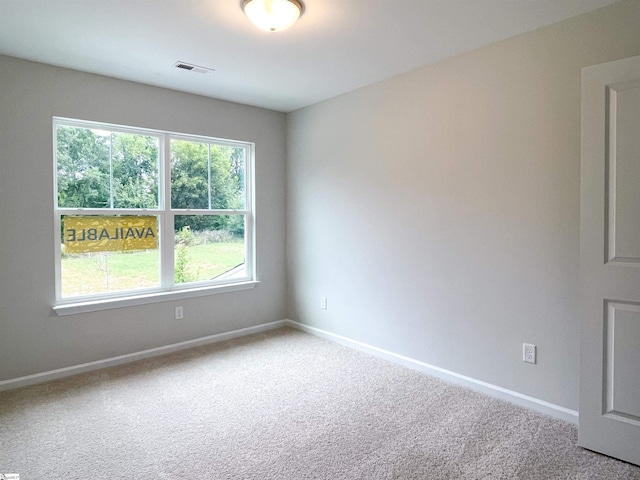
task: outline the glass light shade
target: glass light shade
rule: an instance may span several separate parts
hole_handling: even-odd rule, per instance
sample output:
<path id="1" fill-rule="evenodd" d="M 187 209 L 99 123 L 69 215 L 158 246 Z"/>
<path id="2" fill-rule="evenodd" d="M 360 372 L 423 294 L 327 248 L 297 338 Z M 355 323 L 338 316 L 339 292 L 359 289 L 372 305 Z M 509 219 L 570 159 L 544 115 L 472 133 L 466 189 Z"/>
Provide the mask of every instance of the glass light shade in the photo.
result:
<path id="1" fill-rule="evenodd" d="M 302 4 L 297 0 L 244 0 L 243 4 L 243 8 L 248 18 L 259 28 L 268 31 L 278 31 L 283 30 L 293 25 L 302 13 Z"/>

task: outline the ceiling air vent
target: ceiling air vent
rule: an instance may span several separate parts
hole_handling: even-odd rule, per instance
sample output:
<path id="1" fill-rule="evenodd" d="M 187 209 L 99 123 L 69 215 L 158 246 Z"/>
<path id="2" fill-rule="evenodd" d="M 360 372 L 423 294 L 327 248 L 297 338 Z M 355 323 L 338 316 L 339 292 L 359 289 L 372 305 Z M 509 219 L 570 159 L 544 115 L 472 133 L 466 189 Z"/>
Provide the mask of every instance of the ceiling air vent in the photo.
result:
<path id="1" fill-rule="evenodd" d="M 209 68 L 195 65 L 184 62 L 179 61 L 174 64 L 174 67 L 192 72 L 204 74 L 208 74 L 214 72 L 214 69 Z"/>

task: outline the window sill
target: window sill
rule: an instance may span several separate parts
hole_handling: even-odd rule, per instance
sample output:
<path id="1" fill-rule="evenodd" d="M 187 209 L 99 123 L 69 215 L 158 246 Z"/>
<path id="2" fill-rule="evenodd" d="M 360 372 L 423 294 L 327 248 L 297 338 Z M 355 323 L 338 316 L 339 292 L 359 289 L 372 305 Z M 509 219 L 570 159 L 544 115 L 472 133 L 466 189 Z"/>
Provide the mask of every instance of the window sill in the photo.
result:
<path id="1" fill-rule="evenodd" d="M 128 297 L 122 297 L 115 299 L 107 299 L 57 305 L 53 307 L 54 312 L 59 316 L 64 316 L 82 313 L 86 313 L 162 302 L 237 291 L 253 289 L 260 282 L 256 281 L 245 282 L 220 286 L 211 286 L 188 289 L 154 293 Z"/>

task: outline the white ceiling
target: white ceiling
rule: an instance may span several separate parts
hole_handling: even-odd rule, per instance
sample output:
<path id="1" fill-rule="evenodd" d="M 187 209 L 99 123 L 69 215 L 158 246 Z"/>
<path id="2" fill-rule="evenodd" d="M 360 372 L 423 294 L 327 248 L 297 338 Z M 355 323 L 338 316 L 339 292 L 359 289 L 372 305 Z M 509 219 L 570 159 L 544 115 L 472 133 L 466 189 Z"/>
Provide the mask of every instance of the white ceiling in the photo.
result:
<path id="1" fill-rule="evenodd" d="M 0 53 L 22 58 L 286 112 L 294 110 L 419 67 L 458 54 L 611 4 L 617 0 L 304 0 L 306 10 L 298 22 L 289 30 L 273 33 L 257 30 L 241 11 L 241 0 L 0 0 Z M 213 74 L 204 75 L 173 68 L 178 60 L 215 69 Z"/>

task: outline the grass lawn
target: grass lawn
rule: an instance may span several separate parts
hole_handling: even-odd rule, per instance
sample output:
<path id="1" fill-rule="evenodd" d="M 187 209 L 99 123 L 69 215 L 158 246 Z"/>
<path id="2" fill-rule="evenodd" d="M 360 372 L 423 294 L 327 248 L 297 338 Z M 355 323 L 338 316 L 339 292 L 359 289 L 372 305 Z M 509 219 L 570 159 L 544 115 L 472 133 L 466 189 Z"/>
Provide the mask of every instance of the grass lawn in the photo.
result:
<path id="1" fill-rule="evenodd" d="M 100 293 L 138 288 L 155 287 L 160 286 L 159 267 L 159 250 L 147 250 L 128 252 L 106 252 L 87 254 L 69 255 L 62 259 L 62 297 Z M 240 242 L 226 242 L 186 247 L 187 257 L 186 271 L 197 280 L 209 279 L 221 274 L 244 262 L 244 244 Z"/>

